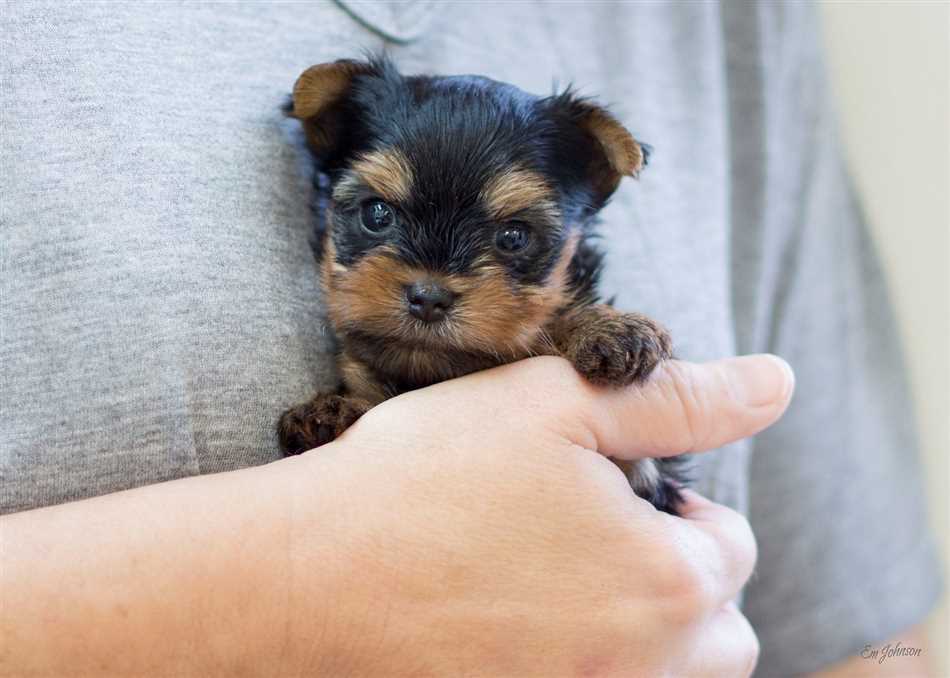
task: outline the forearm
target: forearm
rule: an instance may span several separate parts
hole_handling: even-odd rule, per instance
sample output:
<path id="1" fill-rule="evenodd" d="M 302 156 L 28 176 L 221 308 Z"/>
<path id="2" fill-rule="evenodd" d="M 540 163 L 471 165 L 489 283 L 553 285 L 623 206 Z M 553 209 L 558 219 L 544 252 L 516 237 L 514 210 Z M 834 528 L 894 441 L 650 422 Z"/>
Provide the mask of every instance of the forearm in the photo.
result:
<path id="1" fill-rule="evenodd" d="M 0 580 L 2 599 L 0 675 L 232 675 L 282 661 L 285 623 L 293 559 L 290 554 L 293 506 L 288 485 L 295 482 L 293 462 L 280 462 L 266 467 L 175 481 L 60 506 L 7 516 L 0 520 L 3 565 Z"/>
<path id="2" fill-rule="evenodd" d="M 618 675 L 634 669 L 646 675 L 746 675 L 758 647 L 748 623 L 731 603 L 754 567 L 754 537 L 741 516 L 689 493 L 680 519 L 658 512 L 632 494 L 626 478 L 604 456 L 621 449 L 658 450 L 670 455 L 717 447 L 762 429 L 782 413 L 791 395 L 791 375 L 771 358 L 750 357 L 705 365 L 665 365 L 640 389 L 593 389 L 562 359 L 536 358 L 411 392 L 372 408 L 343 438 L 314 452 L 255 469 L 173 482 L 1 519 L 3 558 L 0 674 L 44 676 L 265 675 L 566 675 L 582 671 Z M 586 619 L 581 639 L 572 620 Z"/>

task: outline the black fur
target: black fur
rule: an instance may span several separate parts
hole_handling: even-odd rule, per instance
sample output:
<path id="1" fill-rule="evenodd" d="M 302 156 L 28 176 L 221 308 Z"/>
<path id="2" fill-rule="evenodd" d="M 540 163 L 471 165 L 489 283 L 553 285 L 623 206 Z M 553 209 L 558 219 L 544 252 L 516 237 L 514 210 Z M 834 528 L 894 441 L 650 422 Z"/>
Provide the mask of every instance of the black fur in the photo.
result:
<path id="1" fill-rule="evenodd" d="M 388 60 L 375 58 L 366 74 L 356 76 L 346 97 L 339 104 L 338 115 L 346 121 L 337 143 L 322 153 L 321 168 L 335 184 L 354 156 L 377 148 L 394 147 L 404 152 L 413 170 L 416 189 L 407 203 L 398 205 L 406 219 L 396 244 L 406 262 L 449 273 L 464 272 L 482 251 L 486 233 L 495 226 L 481 208 L 479 192 L 486 182 L 515 164 L 551 178 L 558 191 L 562 223 L 584 226 L 608 198 L 596 194 L 586 172 L 600 151 L 576 123 L 572 94 L 538 98 L 507 84 L 476 76 L 436 77 L 402 77 Z M 547 277 L 567 233 L 553 224 L 542 232 L 547 241 L 538 243 L 538 256 L 513 258 L 508 265 L 513 274 L 526 283 L 539 283 Z M 354 231 L 335 239 L 338 258 L 345 265 L 351 265 L 375 244 Z M 337 208 L 356 218 L 359 200 Z M 524 214 L 526 219 L 544 214 Z"/>

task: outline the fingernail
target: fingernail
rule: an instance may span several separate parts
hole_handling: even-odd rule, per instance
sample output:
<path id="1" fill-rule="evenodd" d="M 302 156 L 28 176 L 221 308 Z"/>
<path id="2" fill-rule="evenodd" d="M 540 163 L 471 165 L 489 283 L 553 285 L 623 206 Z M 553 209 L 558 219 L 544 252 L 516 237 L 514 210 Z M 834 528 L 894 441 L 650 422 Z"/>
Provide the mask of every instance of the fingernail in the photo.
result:
<path id="1" fill-rule="evenodd" d="M 749 407 L 756 407 L 787 402 L 794 388 L 795 380 L 790 366 L 779 357 L 769 354 L 762 354 L 739 357 L 731 363 L 737 398 Z"/>

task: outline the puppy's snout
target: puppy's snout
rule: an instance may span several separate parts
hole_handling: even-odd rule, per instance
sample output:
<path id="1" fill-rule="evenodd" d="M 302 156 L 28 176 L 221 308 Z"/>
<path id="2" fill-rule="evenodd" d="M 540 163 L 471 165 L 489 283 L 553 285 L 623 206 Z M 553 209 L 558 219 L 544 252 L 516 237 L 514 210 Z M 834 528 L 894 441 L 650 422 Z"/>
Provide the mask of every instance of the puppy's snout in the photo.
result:
<path id="1" fill-rule="evenodd" d="M 456 295 L 439 284 L 432 281 L 418 281 L 406 287 L 406 297 L 410 314 L 425 322 L 437 322 L 443 320 L 454 303 Z"/>

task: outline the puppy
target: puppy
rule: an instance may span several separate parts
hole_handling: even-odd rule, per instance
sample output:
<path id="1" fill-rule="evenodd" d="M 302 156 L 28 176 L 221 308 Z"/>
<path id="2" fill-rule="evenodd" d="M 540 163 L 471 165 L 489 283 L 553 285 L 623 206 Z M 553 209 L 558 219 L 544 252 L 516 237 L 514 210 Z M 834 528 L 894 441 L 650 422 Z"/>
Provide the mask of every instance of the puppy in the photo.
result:
<path id="1" fill-rule="evenodd" d="M 280 445 L 286 454 L 300 453 L 335 439 L 373 405 L 407 391 L 534 355 L 562 355 L 593 384 L 620 387 L 644 380 L 661 360 L 671 357 L 671 338 L 658 323 L 638 313 L 622 313 L 599 301 L 597 286 L 603 258 L 591 242 L 593 218 L 613 194 L 623 176 L 636 177 L 646 163 L 649 147 L 640 143 L 605 109 L 570 92 L 541 98 L 484 77 L 402 76 L 385 57 L 364 61 L 343 60 L 309 67 L 298 79 L 285 112 L 301 121 L 317 168 L 314 184 L 319 201 L 321 275 L 329 319 L 339 344 L 340 392 L 320 394 L 283 414 L 278 425 Z M 622 464 L 636 493 L 663 511 L 676 513 L 682 481 L 676 460 L 648 460 Z"/>

